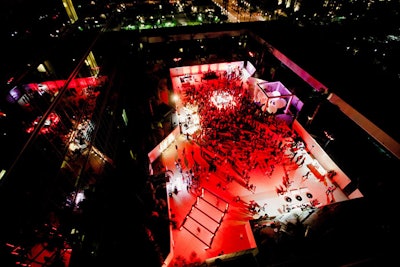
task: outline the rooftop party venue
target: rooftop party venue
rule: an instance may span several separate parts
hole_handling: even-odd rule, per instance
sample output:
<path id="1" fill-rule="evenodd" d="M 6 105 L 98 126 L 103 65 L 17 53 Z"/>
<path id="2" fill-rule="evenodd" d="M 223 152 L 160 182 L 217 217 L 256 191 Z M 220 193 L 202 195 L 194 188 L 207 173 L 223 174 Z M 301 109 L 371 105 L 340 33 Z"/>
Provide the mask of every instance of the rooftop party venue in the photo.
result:
<path id="1" fill-rule="evenodd" d="M 295 119 L 303 103 L 280 82 L 269 82 L 252 77 L 254 66 L 249 62 L 240 61 L 170 68 L 173 94 L 164 96 L 165 102 L 173 100 L 177 111 L 173 123 L 178 126 L 149 155 L 153 174 L 166 173 L 166 182 L 168 215 L 172 222 L 170 238 L 171 252 L 165 262 L 165 266 L 181 266 L 185 263 L 192 264 L 206 262 L 216 267 L 219 261 L 240 257 L 247 254 L 254 256 L 258 254 L 258 245 L 255 235 L 257 231 L 269 232 L 272 239 L 281 233 L 293 235 L 293 225 L 303 225 L 301 232 L 305 232 L 311 216 L 319 208 L 339 202 L 364 197 L 358 188 L 348 195 L 342 190 L 350 183 L 349 179 Z"/>

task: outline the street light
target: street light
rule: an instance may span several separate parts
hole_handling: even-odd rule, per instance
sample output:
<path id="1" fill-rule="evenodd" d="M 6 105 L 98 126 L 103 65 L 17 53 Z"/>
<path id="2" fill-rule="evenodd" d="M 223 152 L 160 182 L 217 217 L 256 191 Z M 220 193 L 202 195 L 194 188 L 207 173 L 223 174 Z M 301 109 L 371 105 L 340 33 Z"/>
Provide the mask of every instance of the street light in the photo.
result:
<path id="1" fill-rule="evenodd" d="M 177 112 L 178 111 L 178 107 L 179 97 L 177 94 L 173 94 L 172 96 L 172 100 L 175 104 L 175 108 Z"/>
<path id="2" fill-rule="evenodd" d="M 327 140 L 324 146 L 324 149 L 326 149 L 326 148 L 331 141 L 335 140 L 333 136 L 326 131 L 324 131 L 324 133 L 327 138 Z"/>

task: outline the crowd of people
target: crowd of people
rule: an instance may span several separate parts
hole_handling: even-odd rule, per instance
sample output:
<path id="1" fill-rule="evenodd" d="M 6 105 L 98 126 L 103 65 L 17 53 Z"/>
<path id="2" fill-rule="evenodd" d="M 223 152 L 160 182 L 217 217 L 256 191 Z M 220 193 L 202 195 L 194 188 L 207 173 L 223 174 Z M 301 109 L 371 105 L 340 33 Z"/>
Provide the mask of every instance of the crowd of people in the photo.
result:
<path id="1" fill-rule="evenodd" d="M 267 177 L 272 175 L 276 164 L 282 164 L 285 159 L 287 166 L 300 165 L 305 161 L 299 155 L 293 163 L 290 158 L 285 154 L 292 150 L 293 159 L 296 157 L 299 140 L 286 121 L 277 119 L 276 114 L 271 114 L 263 110 L 262 105 L 254 101 L 251 92 L 246 88 L 245 83 L 240 76 L 232 76 L 235 78 L 221 74 L 216 79 L 208 80 L 181 90 L 181 99 L 185 107 L 196 107 L 200 121 L 200 127 L 192 136 L 193 140 L 201 146 L 202 156 L 208 159 L 212 171 L 217 166 L 225 166 L 226 170 L 230 169 L 234 172 L 226 171 L 225 181 L 230 182 L 235 179 L 254 193 L 256 189 L 249 174 L 251 170 L 261 166 L 265 169 L 265 173 Z M 219 102 L 214 100 L 220 96 Z"/>

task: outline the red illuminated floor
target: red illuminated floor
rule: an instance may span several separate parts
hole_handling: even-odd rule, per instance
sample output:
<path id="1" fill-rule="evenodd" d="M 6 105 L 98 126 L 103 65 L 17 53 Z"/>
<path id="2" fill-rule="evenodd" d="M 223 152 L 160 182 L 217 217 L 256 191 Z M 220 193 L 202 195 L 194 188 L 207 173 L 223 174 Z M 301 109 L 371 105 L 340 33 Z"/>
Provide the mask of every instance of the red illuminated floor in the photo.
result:
<path id="1" fill-rule="evenodd" d="M 271 221 L 283 221 L 295 213 L 300 213 L 302 207 L 320 207 L 335 202 L 348 200 L 347 196 L 325 175 L 327 170 L 321 170 L 322 176 L 314 166 L 321 167 L 314 160 L 314 156 L 301 145 L 294 155 L 292 146 L 282 147 L 282 154 L 278 156 L 278 160 L 271 171 L 271 163 L 264 160 L 271 157 L 268 148 L 253 151 L 250 147 L 236 147 L 237 143 L 226 143 L 223 137 L 217 142 L 218 150 L 229 151 L 251 150 L 249 157 L 255 167 L 249 168 L 243 164 L 246 160 L 238 160 L 234 157 L 216 153 L 207 141 L 200 146 L 192 139 L 191 134 L 197 131 L 189 125 L 183 132 L 161 155 L 159 160 L 170 176 L 167 188 L 169 195 L 170 218 L 176 223 L 176 227 L 171 227 L 171 254 L 165 261 L 165 266 L 182 266 L 189 264 L 208 262 L 214 262 L 217 257 L 223 258 L 242 253 L 257 253 L 257 245 L 251 229 L 250 221 L 255 219 L 264 218 Z M 181 117 L 185 115 L 186 104 L 183 99 L 176 103 Z M 179 81 L 175 78 L 173 85 L 176 93 L 185 92 L 179 86 Z M 193 75 L 194 85 L 201 88 L 202 79 Z M 291 144 L 295 141 L 290 138 L 282 138 L 283 143 Z M 214 160 L 216 168 L 210 170 L 210 164 Z M 199 123 L 191 115 L 191 124 Z M 249 169 L 249 173 L 243 174 L 242 169 Z M 299 157 L 303 160 L 303 164 L 295 160 Z"/>
<path id="2" fill-rule="evenodd" d="M 172 144 L 162 155 L 162 161 L 165 167 L 173 172 L 167 186 L 171 195 L 169 199 L 170 214 L 177 224 L 177 229 L 172 229 L 171 236 L 174 259 L 184 259 L 188 262 L 203 262 L 207 259 L 237 252 L 253 249 L 257 247 L 253 236 L 249 221 L 266 215 L 272 219 L 278 219 L 289 214 L 288 208 L 294 212 L 296 207 L 307 205 L 314 200 L 321 206 L 348 199 L 340 189 L 336 188 L 331 194 L 327 194 L 328 187 L 333 186 L 329 179 L 320 180 L 311 173 L 306 180 L 302 176 L 309 171 L 307 165 L 313 158 L 305 150 L 303 154 L 306 158 L 306 163 L 299 167 L 288 172 L 292 182 L 286 193 L 278 194 L 276 188 L 282 188 L 283 178 L 287 172 L 285 165 L 278 165 L 271 176 L 266 175 L 264 166 L 260 165 L 253 169 L 250 174 L 250 182 L 255 188 L 254 193 L 244 185 L 239 178 L 230 181 L 226 181 L 227 173 L 237 178 L 238 174 L 223 163 L 217 166 L 216 172 L 208 172 L 208 162 L 201 156 L 200 148 L 195 142 L 186 140 L 186 136 L 181 135 L 176 142 L 178 149 Z M 205 171 L 200 176 L 199 183 L 188 190 L 187 183 L 175 165 L 175 161 L 180 158 L 183 163 L 182 171 L 185 175 L 194 165 L 194 161 Z M 260 212 L 251 212 L 248 205 L 252 202 L 257 203 L 260 208 Z M 291 202 L 286 201 L 285 197 L 290 197 Z M 174 193 L 175 185 L 178 191 Z"/>

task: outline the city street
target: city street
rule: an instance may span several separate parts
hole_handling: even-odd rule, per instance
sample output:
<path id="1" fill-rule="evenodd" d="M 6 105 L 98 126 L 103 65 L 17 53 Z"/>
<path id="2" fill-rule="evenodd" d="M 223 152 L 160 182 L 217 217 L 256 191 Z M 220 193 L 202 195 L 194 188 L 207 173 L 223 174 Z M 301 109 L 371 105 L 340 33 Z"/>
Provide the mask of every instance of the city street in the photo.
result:
<path id="1" fill-rule="evenodd" d="M 263 21 L 267 20 L 258 12 L 250 13 L 249 11 L 237 6 L 234 2 L 228 2 L 228 4 L 225 8 L 223 1 L 224 2 L 223 0 L 213 0 L 213 2 L 223 10 L 228 16 L 228 22 L 248 22 Z"/>

